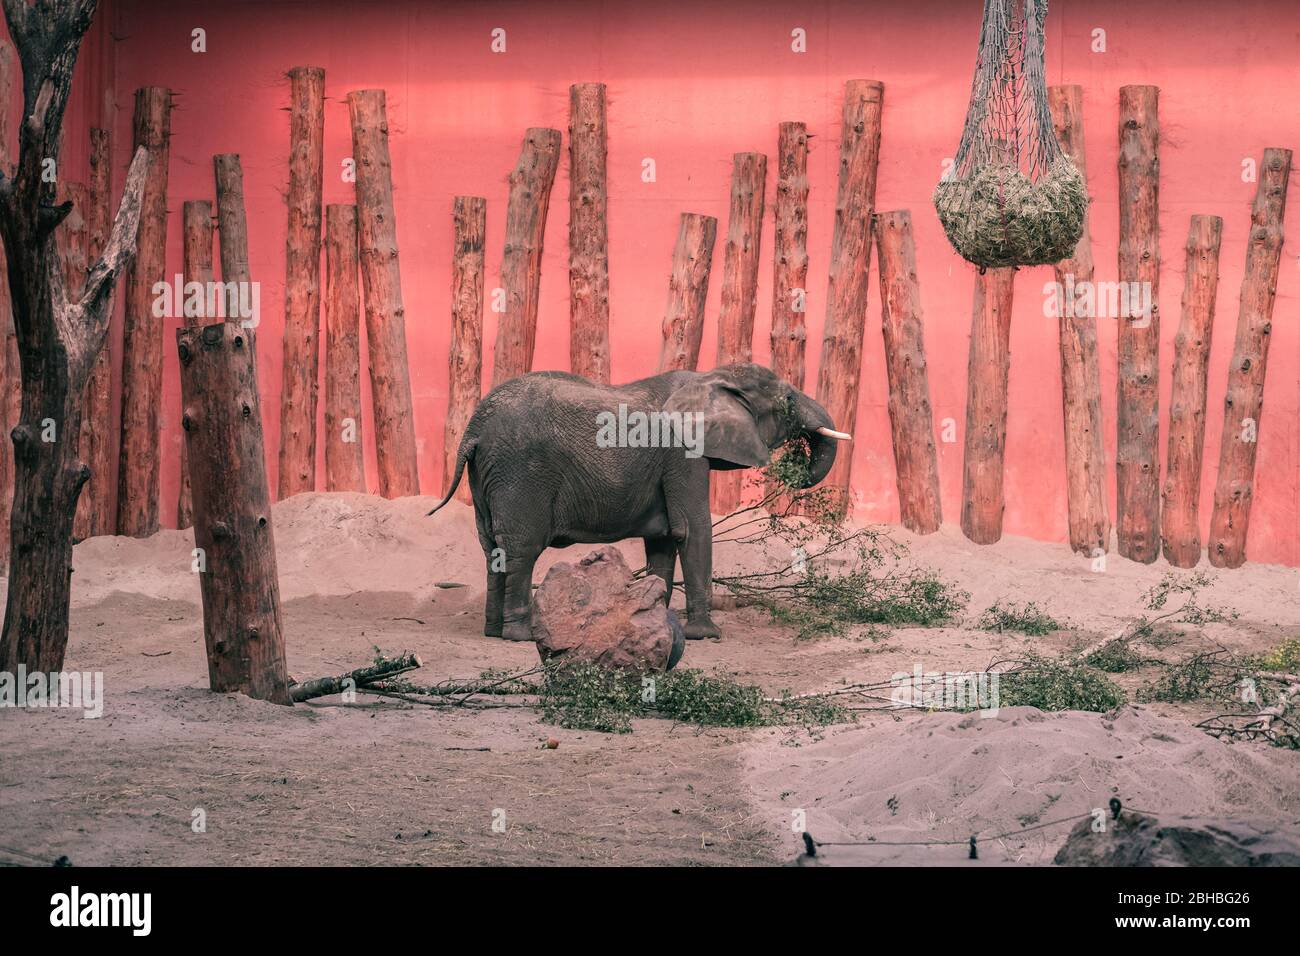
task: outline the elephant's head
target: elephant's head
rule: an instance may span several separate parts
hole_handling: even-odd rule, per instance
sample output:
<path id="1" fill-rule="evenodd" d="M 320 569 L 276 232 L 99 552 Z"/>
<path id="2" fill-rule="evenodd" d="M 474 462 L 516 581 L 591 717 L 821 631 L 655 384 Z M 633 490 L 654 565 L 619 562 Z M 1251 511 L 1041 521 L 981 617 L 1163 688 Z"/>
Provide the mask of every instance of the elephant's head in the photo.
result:
<path id="1" fill-rule="evenodd" d="M 665 411 L 700 414 L 703 427 L 703 455 L 709 459 L 712 468 L 722 470 L 766 466 L 775 450 L 797 437 L 806 440 L 810 452 L 808 488 L 822 481 L 833 466 L 838 442 L 851 437 L 834 429 L 834 423 L 823 407 L 761 365 L 741 364 L 720 367 L 697 375 L 675 390 L 665 405 Z"/>

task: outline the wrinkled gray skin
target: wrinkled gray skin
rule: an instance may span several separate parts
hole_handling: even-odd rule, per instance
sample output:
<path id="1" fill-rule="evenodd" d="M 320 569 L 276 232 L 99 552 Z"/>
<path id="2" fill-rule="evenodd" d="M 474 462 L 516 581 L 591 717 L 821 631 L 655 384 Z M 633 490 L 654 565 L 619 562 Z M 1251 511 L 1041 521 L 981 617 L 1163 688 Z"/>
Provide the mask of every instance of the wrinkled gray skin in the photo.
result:
<path id="1" fill-rule="evenodd" d="M 545 548 L 643 537 L 648 570 L 664 578 L 671 598 L 676 557 L 681 556 L 687 603 L 686 637 L 693 639 L 721 636 L 709 615 L 712 571 L 712 521 L 709 508 L 709 471 L 764 466 L 776 448 L 801 434 L 809 443 L 812 485 L 822 481 L 834 463 L 836 441 L 815 433 L 817 427 L 835 428 L 823 407 L 758 364 L 725 366 L 709 372 L 673 371 L 614 388 L 561 372 L 530 373 L 502 384 L 482 400 L 465 430 L 450 488 L 431 514 L 448 503 L 467 464 L 480 541 L 489 564 L 484 634 L 514 640 L 530 640 L 531 571 Z M 598 447 L 599 414 L 617 413 L 621 402 L 631 411 L 700 412 L 703 416 L 703 457 L 688 458 L 683 448 Z"/>

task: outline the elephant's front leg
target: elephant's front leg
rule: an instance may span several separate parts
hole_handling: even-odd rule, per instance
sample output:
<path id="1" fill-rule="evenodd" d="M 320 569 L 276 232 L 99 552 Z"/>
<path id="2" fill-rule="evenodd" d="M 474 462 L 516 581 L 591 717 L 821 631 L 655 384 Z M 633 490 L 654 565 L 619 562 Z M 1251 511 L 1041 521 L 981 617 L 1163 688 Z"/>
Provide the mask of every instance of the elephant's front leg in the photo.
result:
<path id="1" fill-rule="evenodd" d="M 697 489 L 690 497 L 687 532 L 684 543 L 679 546 L 685 588 L 688 620 L 684 627 L 686 639 L 720 638 L 720 631 L 710 617 L 712 589 L 712 520 L 708 508 L 708 471 L 703 469 L 702 492 Z"/>
<path id="2" fill-rule="evenodd" d="M 659 576 L 666 584 L 665 602 L 670 605 L 674 584 L 674 574 L 677 556 L 677 543 L 672 537 L 648 537 L 643 539 L 647 564 L 647 573 Z"/>

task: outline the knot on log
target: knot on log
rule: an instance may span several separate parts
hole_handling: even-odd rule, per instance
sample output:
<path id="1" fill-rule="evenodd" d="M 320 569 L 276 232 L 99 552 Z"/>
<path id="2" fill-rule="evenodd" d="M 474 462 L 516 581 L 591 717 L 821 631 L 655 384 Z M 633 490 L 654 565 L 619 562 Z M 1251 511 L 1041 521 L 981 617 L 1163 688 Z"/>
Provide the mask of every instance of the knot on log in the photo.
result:
<path id="1" fill-rule="evenodd" d="M 21 446 L 29 443 L 31 439 L 31 435 L 30 431 L 25 424 L 20 423 L 11 430 L 11 439 L 15 446 Z"/>
<path id="2" fill-rule="evenodd" d="M 211 534 L 214 540 L 223 540 L 231 537 L 231 532 L 229 526 L 223 522 L 215 522 L 211 528 Z"/>
<path id="3" fill-rule="evenodd" d="M 213 346 L 218 344 L 221 340 L 224 328 L 220 325 L 210 325 L 203 328 L 201 333 L 202 341 L 205 346 Z"/>
<path id="4" fill-rule="evenodd" d="M 187 342 L 181 341 L 178 345 L 178 352 L 179 358 L 182 364 L 188 365 L 192 359 L 192 354 Z"/>
<path id="5" fill-rule="evenodd" d="M 184 431 L 188 432 L 193 429 L 194 424 L 192 411 L 189 408 L 183 411 L 182 420 L 182 427 Z"/>
<path id="6" fill-rule="evenodd" d="M 250 418 L 251 414 L 251 406 L 247 403 L 243 403 L 241 410 L 242 417 L 246 419 Z"/>

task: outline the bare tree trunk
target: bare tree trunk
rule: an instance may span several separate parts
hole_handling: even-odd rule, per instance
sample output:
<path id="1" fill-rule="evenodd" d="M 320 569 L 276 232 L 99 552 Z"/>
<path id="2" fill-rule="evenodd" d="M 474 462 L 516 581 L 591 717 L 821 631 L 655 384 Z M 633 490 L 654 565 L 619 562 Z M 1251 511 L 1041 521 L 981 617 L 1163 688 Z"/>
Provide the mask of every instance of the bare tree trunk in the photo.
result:
<path id="1" fill-rule="evenodd" d="M 22 367 L 22 417 L 13 429 L 15 485 L 11 522 L 11 564 L 0 652 L 0 670 L 56 672 L 62 668 L 68 634 L 73 522 L 79 493 L 90 471 L 77 457 L 85 385 L 107 336 L 109 290 L 134 253 L 149 153 L 138 149 L 128 175 L 122 203 L 103 257 L 91 266 L 81 287 L 69 290 L 56 263 L 54 232 L 71 207 L 54 205 L 54 184 L 43 180 L 46 160 L 58 161 L 60 132 L 79 46 L 95 12 L 95 0 L 48 0 L 37 8 L 19 0 L 4 0 L 5 16 L 23 67 L 24 120 L 19 133 L 19 157 L 12 176 L 0 175 L 0 229 L 8 259 L 8 277 Z"/>
<path id="2" fill-rule="evenodd" d="M 278 498 L 282 500 L 300 492 L 315 491 L 317 394 L 319 367 L 318 346 L 323 173 L 324 70 L 316 67 L 296 67 L 288 71 L 291 83 L 289 184 L 286 253 L 285 325 L 283 332 L 283 383 L 281 397 Z"/>
<path id="3" fill-rule="evenodd" d="M 116 526 L 114 503 L 115 475 L 113 470 L 116 435 L 112 428 L 112 366 L 110 350 L 107 342 L 97 358 L 87 389 L 86 410 L 82 420 L 88 423 L 89 448 L 83 450 L 92 474 L 82 495 L 90 500 L 90 536 L 113 534 Z M 109 239 L 112 222 L 112 160 L 111 133 L 108 129 L 92 128 L 90 132 L 90 202 L 88 252 L 92 261 L 101 255 Z M 106 311 L 112 318 L 114 296 L 110 293 Z"/>
<path id="4" fill-rule="evenodd" d="M 359 240 L 375 429 L 379 493 L 386 498 L 416 495 L 420 492 L 396 229 L 384 90 L 362 90 L 348 93 L 356 174 L 355 188 L 359 223 Z"/>
<path id="5" fill-rule="evenodd" d="M 247 223 L 241 160 L 239 154 L 218 154 L 213 156 L 222 282 L 226 291 L 227 300 L 223 315 L 229 318 L 240 317 L 240 288 L 247 288 L 251 281 Z M 261 317 L 252 317 L 248 320 L 255 325 Z"/>
<path id="6" fill-rule="evenodd" d="M 976 281 L 969 357 L 967 414 L 963 466 L 963 495 L 961 523 L 964 534 L 977 544 L 990 544 L 1000 540 L 1005 503 L 1003 491 L 1009 367 L 1009 342 L 1015 268 L 988 269 Z"/>
<path id="7" fill-rule="evenodd" d="M 193 282 L 202 285 L 202 309 L 191 314 L 191 299 L 187 291 L 185 298 L 186 309 L 182 324 L 188 327 L 201 326 L 216 319 L 216 301 L 208 303 L 207 292 L 214 280 L 213 249 L 213 207 L 209 201 L 188 201 L 183 204 L 183 274 L 187 290 Z M 193 524 L 192 492 L 189 473 L 187 444 L 182 435 L 181 448 L 181 481 L 178 499 L 177 527 L 184 530 Z"/>
<path id="8" fill-rule="evenodd" d="M 889 389 L 889 409 L 902 525 L 919 534 L 928 534 L 938 530 L 942 523 L 942 515 L 930 393 L 924 346 L 924 332 L 910 213 L 906 210 L 882 213 L 875 218 L 874 229 L 880 274 L 882 322 Z"/>
<path id="9" fill-rule="evenodd" d="M 1237 568 L 1246 561 L 1246 540 L 1253 497 L 1255 465 L 1273 313 L 1283 244 L 1283 224 L 1292 158 L 1291 149 L 1271 148 L 1264 151 L 1251 218 L 1250 238 L 1240 296 L 1239 315 L 1227 385 L 1219 465 L 1210 530 L 1208 556 L 1215 567 Z"/>
<path id="10" fill-rule="evenodd" d="M 505 246 L 501 269 L 501 284 L 505 297 L 505 311 L 500 318 L 494 352 L 493 387 L 532 370 L 535 345 L 543 240 L 551 190 L 558 165 L 562 137 L 558 129 L 530 128 L 525 137 L 518 162 L 509 178 L 510 187 L 507 211 Z"/>
<path id="11" fill-rule="evenodd" d="M 457 196 L 454 208 L 454 243 L 452 273 L 452 333 L 449 360 L 449 384 L 448 409 L 444 431 L 443 471 L 441 489 L 445 493 L 453 476 L 460 443 L 481 395 L 482 325 L 485 261 L 486 198 Z M 457 488 L 456 499 L 468 504 L 472 501 L 468 480 Z"/>
<path id="12" fill-rule="evenodd" d="M 177 330 L 184 408 L 183 419 L 193 486 L 195 537 L 204 615 L 204 630 L 211 689 L 216 692 L 237 692 L 276 703 L 290 704 L 281 621 L 279 590 L 254 355 L 252 330 L 230 321 L 200 327 L 184 327 Z"/>
<path id="13" fill-rule="evenodd" d="M 1153 563 L 1159 551 L 1160 466 L 1158 445 L 1159 351 L 1159 234 L 1158 219 L 1159 159 L 1158 88 L 1151 86 L 1125 86 L 1120 91 L 1119 205 L 1120 209 L 1119 281 L 1139 290 L 1138 301 L 1145 304 L 1149 290 L 1150 310 L 1136 307 L 1130 294 L 1128 314 L 1119 316 L 1119 384 L 1116 458 L 1118 553 L 1137 562 Z"/>
<path id="14" fill-rule="evenodd" d="M 1212 337 L 1219 269 L 1219 255 L 1223 221 L 1217 216 L 1192 215 L 1186 246 L 1186 266 L 1181 319 L 1175 342 L 1169 422 L 1167 458 L 1161 517 L 1163 552 L 1170 564 L 1183 568 L 1194 567 L 1201 558 L 1201 544 L 1198 512 L 1200 495 L 1207 393 L 1207 369 Z"/>
<path id="15" fill-rule="evenodd" d="M 21 373 L 5 255 L 0 248 L 0 346 L 3 350 L 0 354 L 0 570 L 7 570 L 9 564 L 10 518 L 13 502 L 14 465 L 12 443 L 6 438 L 18 422 L 21 411 Z M 6 34 L 0 32 L 0 172 L 12 176 L 13 166 L 9 153 L 12 131 L 11 117 L 14 89 L 16 54 Z"/>
<path id="16" fill-rule="evenodd" d="M 326 207 L 326 263 L 327 285 L 325 312 L 326 330 L 325 428 L 324 447 L 327 491 L 366 492 L 362 430 L 360 364 L 360 323 L 357 212 L 354 205 L 332 204 Z"/>
<path id="17" fill-rule="evenodd" d="M 1096 315 L 1095 308 L 1082 315 L 1074 306 L 1072 292 L 1075 287 L 1091 288 L 1095 276 L 1088 220 L 1085 215 L 1084 230 L 1072 257 L 1055 265 L 1061 364 L 1069 539 L 1073 550 L 1093 556 L 1109 549 L 1110 523 L 1108 511 Z M 1081 86 L 1054 86 L 1049 88 L 1049 105 L 1055 131 L 1062 148 L 1087 179 Z"/>
<path id="18" fill-rule="evenodd" d="M 807 175 L 808 138 L 805 123 L 784 121 L 780 126 L 778 145 L 778 174 L 774 207 L 774 257 L 771 344 L 772 368 L 777 375 L 802 391 L 805 377 L 805 342 L 806 283 L 809 262 L 807 248 L 809 182 Z"/>
<path id="19" fill-rule="evenodd" d="M 55 188 L 58 201 L 69 203 L 72 207 L 56 232 L 56 243 L 61 261 L 66 288 L 77 289 L 84 283 L 88 267 L 87 250 L 87 222 L 89 195 L 85 184 L 78 182 L 62 182 Z M 79 495 L 73 525 L 73 542 L 84 540 L 89 536 L 88 494 Z M 79 454 L 83 460 L 89 455 L 89 437 L 84 415 L 76 438 Z"/>
<path id="20" fill-rule="evenodd" d="M 607 213 L 608 196 L 606 170 L 607 147 L 606 90 L 603 83 L 584 83 L 570 86 L 570 215 L 569 230 L 570 264 L 570 347 L 572 372 L 597 382 L 610 383 L 609 296 Z"/>
<path id="21" fill-rule="evenodd" d="M 121 436 L 117 523 L 118 534 L 145 538 L 159 530 L 160 424 L 163 318 L 154 315 L 155 285 L 166 280 L 167 197 L 171 91 L 161 87 L 146 87 L 136 91 L 134 122 L 134 147 L 149 150 L 150 168 L 136 253 L 126 284 L 125 330 L 123 346 Z"/>
<path id="22" fill-rule="evenodd" d="M 683 212 L 673 256 L 667 305 L 662 328 L 664 338 L 658 365 L 658 372 L 696 368 L 703 334 L 704 312 L 716 234 L 717 221 L 714 217 Z"/>
<path id="23" fill-rule="evenodd" d="M 841 131 L 840 162 L 827 303 L 816 397 L 840 430 L 852 433 L 856 424 L 867 301 L 871 235 L 870 222 L 874 209 L 880 143 L 883 84 L 872 80 L 849 80 L 845 86 Z M 843 449 L 822 485 L 832 503 L 848 511 L 853 449 Z"/>
<path id="24" fill-rule="evenodd" d="M 764 209 L 767 159 L 765 155 L 751 152 L 733 154 L 728 233 L 724 246 L 723 277 L 718 325 L 717 366 L 751 362 L 757 298 L 759 260 Z M 711 474 L 711 508 L 714 513 L 729 514 L 740 505 L 743 470 L 715 471 Z"/>

